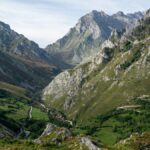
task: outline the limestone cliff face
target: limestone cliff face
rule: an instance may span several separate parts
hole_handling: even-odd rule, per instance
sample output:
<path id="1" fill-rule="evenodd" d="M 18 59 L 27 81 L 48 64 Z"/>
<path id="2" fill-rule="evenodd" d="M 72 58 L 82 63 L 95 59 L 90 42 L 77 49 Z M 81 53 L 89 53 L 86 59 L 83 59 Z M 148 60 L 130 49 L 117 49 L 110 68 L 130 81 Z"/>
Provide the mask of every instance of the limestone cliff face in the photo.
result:
<path id="1" fill-rule="evenodd" d="M 78 94 L 79 91 L 82 86 L 83 83 L 85 78 L 92 72 L 98 68 L 100 64 L 104 64 L 108 62 L 112 57 L 113 56 L 113 52 L 112 47 L 113 49 L 114 45 L 111 41 L 108 40 L 103 43 L 102 48 L 99 53 L 95 56 L 89 61 L 76 67 L 72 70 L 67 70 L 61 73 L 57 76 L 52 81 L 43 91 L 43 98 L 45 101 L 47 94 L 55 99 L 57 99 L 65 95 L 65 96 L 69 97 L 73 97 Z"/>
<path id="2" fill-rule="evenodd" d="M 91 140 L 87 137 L 82 137 L 81 139 L 81 143 L 85 144 L 89 149 L 90 150 L 100 150 L 102 149 L 93 144 Z"/>
<path id="3" fill-rule="evenodd" d="M 78 69 L 74 72 L 72 74 L 68 71 L 66 71 L 58 75 L 44 90 L 44 95 L 50 95 L 54 97 L 54 98 L 58 98 L 64 95 L 64 94 L 70 96 L 74 96 L 78 91 L 80 85 L 83 78 L 83 70 L 80 68 Z"/>

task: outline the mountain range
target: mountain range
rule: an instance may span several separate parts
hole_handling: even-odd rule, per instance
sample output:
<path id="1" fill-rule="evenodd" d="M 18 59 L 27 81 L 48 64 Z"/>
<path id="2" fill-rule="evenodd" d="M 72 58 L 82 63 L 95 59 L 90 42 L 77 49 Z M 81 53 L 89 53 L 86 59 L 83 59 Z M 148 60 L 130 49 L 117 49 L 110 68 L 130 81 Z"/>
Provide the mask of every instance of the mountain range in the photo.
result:
<path id="1" fill-rule="evenodd" d="M 150 90 L 149 86 L 150 78 L 150 10 L 143 12 L 138 12 L 131 14 L 125 14 L 120 11 L 113 15 L 109 15 L 102 11 L 99 12 L 95 10 L 80 18 L 78 22 L 65 36 L 54 43 L 49 45 L 44 49 L 40 48 L 35 42 L 31 41 L 24 36 L 12 30 L 8 24 L 0 22 L 0 104 L 0 149 L 33 149 L 41 149 L 80 150 L 78 149 L 89 150 L 118 150 L 122 149 L 139 150 L 145 150 L 149 149 L 150 141 L 150 118 Z"/>
<path id="2" fill-rule="evenodd" d="M 56 43 L 48 45 L 46 49 L 50 54 L 56 56 L 65 62 L 74 65 L 79 63 L 87 59 L 91 56 L 93 56 L 99 51 L 101 46 L 103 42 L 111 36 L 115 31 L 119 32 L 123 32 L 124 28 L 128 30 L 132 28 L 137 22 L 137 21 L 143 17 L 143 13 L 142 12 L 138 12 L 133 14 L 129 14 L 125 15 L 123 12 L 119 12 L 111 16 L 102 11 L 100 12 L 95 10 L 88 14 L 87 14 L 79 19 L 78 23 L 72 28 L 70 30 L 63 38 L 58 40 Z"/>

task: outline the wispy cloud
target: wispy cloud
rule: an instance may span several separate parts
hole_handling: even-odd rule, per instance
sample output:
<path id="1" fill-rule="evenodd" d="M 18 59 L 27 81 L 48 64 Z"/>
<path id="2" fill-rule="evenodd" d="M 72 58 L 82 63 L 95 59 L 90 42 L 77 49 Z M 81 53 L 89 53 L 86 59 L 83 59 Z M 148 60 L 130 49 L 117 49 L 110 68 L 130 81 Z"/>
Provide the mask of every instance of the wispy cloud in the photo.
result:
<path id="1" fill-rule="evenodd" d="M 1 0 L 0 5 L 0 20 L 5 22 L 11 25 L 12 28 L 18 32 L 23 34 L 28 37 L 28 38 L 37 42 L 42 47 L 43 47 L 50 43 L 54 42 L 68 32 L 70 27 L 74 26 L 74 25 L 81 16 L 93 10 L 93 9 L 98 10 L 103 10 L 110 14 L 114 13 L 117 11 L 121 10 L 127 13 L 128 12 L 132 12 L 140 10 L 142 11 L 148 9 L 150 6 L 148 0 L 109 0 L 105 1 L 101 0 Z"/>

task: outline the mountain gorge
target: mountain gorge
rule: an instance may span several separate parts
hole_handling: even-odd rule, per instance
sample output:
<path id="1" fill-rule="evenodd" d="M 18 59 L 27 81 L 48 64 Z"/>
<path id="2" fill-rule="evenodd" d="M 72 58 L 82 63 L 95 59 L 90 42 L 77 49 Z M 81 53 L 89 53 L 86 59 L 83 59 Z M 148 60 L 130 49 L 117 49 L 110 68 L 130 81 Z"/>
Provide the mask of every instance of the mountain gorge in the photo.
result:
<path id="1" fill-rule="evenodd" d="M 6 150 L 8 149 L 27 150 L 59 150 L 145 150 L 149 149 L 150 141 L 150 93 L 150 86 L 149 88 L 150 77 L 150 10 L 143 13 L 139 12 L 131 14 L 124 14 L 122 11 L 112 15 L 107 15 L 104 11 L 99 12 L 94 10 L 90 13 L 80 18 L 76 26 L 69 31 L 69 33 L 55 43 L 47 46 L 46 49 L 40 49 L 38 45 L 12 30 L 7 24 L 0 22 L 0 104 L 0 149 Z"/>

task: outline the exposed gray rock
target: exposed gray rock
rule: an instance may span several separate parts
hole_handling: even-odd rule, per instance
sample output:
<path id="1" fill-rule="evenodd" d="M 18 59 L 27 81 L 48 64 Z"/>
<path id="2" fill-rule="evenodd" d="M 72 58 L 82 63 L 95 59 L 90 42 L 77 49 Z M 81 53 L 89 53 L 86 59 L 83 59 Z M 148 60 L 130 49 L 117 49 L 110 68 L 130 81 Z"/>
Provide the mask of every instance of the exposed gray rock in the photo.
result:
<path id="1" fill-rule="evenodd" d="M 67 97 L 65 101 L 63 106 L 64 108 L 64 110 L 69 110 L 67 109 L 72 108 L 75 103 L 74 98 L 72 97 Z"/>
<path id="2" fill-rule="evenodd" d="M 73 97 L 78 92 L 80 84 L 81 84 L 83 77 L 83 72 L 82 68 L 81 68 L 77 69 L 78 70 L 72 72 L 72 73 L 68 71 L 65 71 L 60 74 L 54 78 L 54 79 L 43 91 L 43 96 L 44 96 L 43 98 L 44 100 L 47 95 L 50 95 L 56 99 L 64 95 L 65 93 L 65 95 Z"/>
<path id="3" fill-rule="evenodd" d="M 35 143 L 40 144 L 46 144 L 44 143 L 49 144 L 54 144 L 58 146 L 65 140 L 71 137 L 72 135 L 72 134 L 69 129 L 65 128 L 61 128 L 56 126 L 56 125 L 49 123 L 48 123 L 45 129 L 39 138 L 34 140 Z M 44 137 L 49 137 L 47 136 L 51 135 L 48 139 L 44 139 Z"/>
<path id="4" fill-rule="evenodd" d="M 50 135 L 53 130 L 57 128 L 56 127 L 54 124 L 48 123 L 46 126 L 46 127 L 43 132 L 41 136 L 43 136 Z"/>
<path id="5" fill-rule="evenodd" d="M 93 144 L 93 142 L 87 137 L 82 137 L 81 139 L 81 143 L 86 145 L 89 149 L 90 150 L 102 150 L 100 148 Z"/>
<path id="6" fill-rule="evenodd" d="M 49 123 L 46 125 L 46 127 L 43 132 L 40 136 L 40 137 L 34 140 L 35 143 L 40 144 L 42 143 L 41 140 L 42 137 L 49 135 L 53 132 L 52 131 L 56 129 L 56 125 Z"/>

